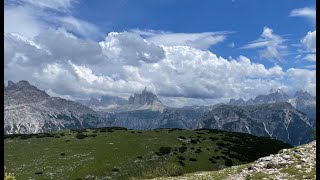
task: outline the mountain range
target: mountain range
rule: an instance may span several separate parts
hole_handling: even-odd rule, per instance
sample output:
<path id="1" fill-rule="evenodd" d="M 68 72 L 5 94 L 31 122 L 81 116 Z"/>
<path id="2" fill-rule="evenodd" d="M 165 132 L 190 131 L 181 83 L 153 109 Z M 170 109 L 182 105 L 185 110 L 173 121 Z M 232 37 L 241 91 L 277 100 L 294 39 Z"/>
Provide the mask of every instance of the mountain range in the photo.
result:
<path id="1" fill-rule="evenodd" d="M 316 119 L 316 97 L 311 95 L 307 92 L 302 90 L 298 91 L 291 97 L 286 94 L 286 93 L 279 89 L 275 90 L 270 90 L 270 94 L 264 95 L 260 95 L 253 99 L 251 97 L 250 99 L 246 101 L 241 98 L 237 100 L 233 99 L 230 100 L 228 104 L 232 105 L 241 106 L 253 105 L 266 104 L 283 102 L 287 102 L 300 111 L 303 112 L 313 119 Z"/>
<path id="2" fill-rule="evenodd" d="M 312 131 L 315 127 L 315 119 L 316 115 L 315 106 L 316 104 L 315 97 L 304 91 L 297 91 L 293 97 L 288 96 L 282 90 L 272 90 L 268 95 L 260 95 L 255 98 L 246 101 L 240 98 L 239 100 L 231 99 L 229 103 L 206 106 L 188 106 L 180 108 L 168 107 L 162 104 L 161 100 L 154 94 L 145 89 L 140 93 L 136 93 L 127 99 L 113 96 L 103 96 L 75 102 L 56 97 L 51 97 L 45 92 L 30 84 L 26 81 L 20 81 L 16 83 L 9 81 L 5 89 L 4 99 L 5 109 L 5 133 L 34 133 L 65 129 L 89 128 L 107 126 L 119 126 L 134 129 L 146 130 L 160 128 L 177 128 L 188 129 L 209 128 L 248 133 L 259 136 L 265 136 L 277 139 L 295 145 L 306 143 L 311 141 L 311 137 Z"/>
<path id="3" fill-rule="evenodd" d="M 67 100 L 57 97 L 51 97 L 44 91 L 39 90 L 38 88 L 23 80 L 16 83 L 9 81 L 7 86 L 4 89 L 4 132 L 8 134 L 17 133 L 34 133 L 45 132 L 64 129 L 74 129 L 92 127 L 98 127 L 109 126 L 110 124 L 103 119 L 97 112 L 88 107 L 76 102 Z"/>

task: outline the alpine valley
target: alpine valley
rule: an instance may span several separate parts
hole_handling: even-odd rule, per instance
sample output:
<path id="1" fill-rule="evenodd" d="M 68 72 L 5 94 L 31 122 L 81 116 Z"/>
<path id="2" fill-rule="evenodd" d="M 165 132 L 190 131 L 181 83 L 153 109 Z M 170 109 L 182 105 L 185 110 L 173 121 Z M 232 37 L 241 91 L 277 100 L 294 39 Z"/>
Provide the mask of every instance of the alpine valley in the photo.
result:
<path id="1" fill-rule="evenodd" d="M 150 130 L 160 128 L 174 128 L 187 129 L 191 130 L 204 128 L 247 133 L 258 136 L 265 136 L 279 140 L 295 146 L 311 142 L 312 140 L 312 133 L 315 128 L 316 122 L 316 98 L 305 91 L 298 91 L 291 97 L 281 90 L 271 90 L 269 95 L 260 95 L 255 98 L 246 101 L 240 98 L 239 100 L 231 99 L 229 103 L 206 106 L 188 106 L 180 108 L 166 107 L 155 94 L 144 89 L 141 94 L 136 93 L 127 99 L 111 96 L 103 96 L 75 102 L 57 97 L 51 97 L 45 92 L 23 80 L 16 83 L 9 81 L 7 86 L 4 89 L 4 126 L 5 134 L 24 134 L 45 132 L 68 129 L 97 128 L 109 126 L 126 127 L 124 128 L 139 130 Z"/>

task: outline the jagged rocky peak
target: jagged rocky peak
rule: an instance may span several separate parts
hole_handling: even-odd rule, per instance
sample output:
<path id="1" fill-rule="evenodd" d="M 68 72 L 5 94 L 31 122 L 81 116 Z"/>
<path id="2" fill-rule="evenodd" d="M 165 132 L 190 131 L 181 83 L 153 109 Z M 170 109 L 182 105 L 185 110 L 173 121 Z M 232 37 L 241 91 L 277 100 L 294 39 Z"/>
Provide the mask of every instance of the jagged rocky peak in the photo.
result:
<path id="1" fill-rule="evenodd" d="M 283 90 L 279 89 L 273 90 L 275 89 L 270 89 L 270 93 L 269 96 L 277 98 L 282 98 L 287 100 L 288 98 L 289 100 L 289 97 Z"/>
<path id="2" fill-rule="evenodd" d="M 29 82 L 25 80 L 22 80 L 16 83 L 13 82 L 9 80 L 8 83 L 8 87 L 16 86 L 19 87 L 24 87 L 31 86 Z"/>
<path id="3" fill-rule="evenodd" d="M 290 103 L 299 110 L 305 113 L 311 117 L 312 119 L 316 119 L 316 98 L 317 97 L 313 96 L 306 91 L 300 90 L 295 93 L 294 97 L 290 99 Z"/>
<path id="4" fill-rule="evenodd" d="M 271 93 L 275 93 L 284 94 L 283 90 L 282 90 L 278 88 L 279 89 L 270 89 L 269 92 Z"/>
<path id="5" fill-rule="evenodd" d="M 8 86 L 6 86 L 7 90 L 20 90 L 18 91 L 23 90 L 28 91 L 32 90 L 30 91 L 35 91 L 43 94 L 47 96 L 49 96 L 46 92 L 39 89 L 35 86 L 31 85 L 28 81 L 24 80 L 21 80 L 15 83 L 11 81 L 8 81 Z"/>
<path id="6" fill-rule="evenodd" d="M 253 101 L 254 101 L 254 104 L 260 104 L 269 103 L 282 102 L 286 102 L 288 101 L 290 97 L 284 92 L 280 89 L 275 90 L 271 89 L 270 92 L 270 94 L 266 95 L 260 95 L 256 97 Z"/>
<path id="7" fill-rule="evenodd" d="M 20 87 L 22 87 L 31 86 L 29 82 L 25 80 L 22 80 L 18 82 L 14 85 L 16 85 Z"/>
<path id="8" fill-rule="evenodd" d="M 298 92 L 297 90 L 294 96 L 295 98 L 300 97 L 298 98 L 309 99 L 314 99 L 316 98 L 306 91 L 300 90 L 299 90 Z"/>
<path id="9" fill-rule="evenodd" d="M 15 83 L 9 80 L 8 83 L 8 87 L 14 85 Z"/>
<path id="10" fill-rule="evenodd" d="M 10 89 L 20 88 L 24 88 L 31 89 L 29 88 L 34 89 L 39 89 L 37 88 L 29 83 L 29 82 L 25 80 L 21 80 L 15 83 L 9 80 L 8 82 L 8 86 L 6 86 Z"/>
<path id="11" fill-rule="evenodd" d="M 241 98 L 237 100 L 233 99 L 230 99 L 229 104 L 232 105 L 236 105 L 239 106 L 237 105 L 243 106 L 241 105 L 246 105 L 246 101 Z"/>
<path id="12" fill-rule="evenodd" d="M 142 92 L 143 93 L 139 94 L 135 93 L 134 96 L 130 96 L 129 99 L 129 104 L 138 104 L 142 105 L 147 104 L 147 105 L 157 103 L 161 103 L 161 102 L 156 95 L 149 91 L 148 92 L 146 87 Z"/>
<path id="13" fill-rule="evenodd" d="M 8 81 L 8 86 L 5 87 L 5 96 L 6 96 L 5 100 L 5 104 L 12 104 L 10 105 L 19 104 L 35 102 L 39 102 L 42 101 L 47 98 L 50 97 L 45 91 L 43 91 L 32 85 L 27 81 L 23 80 L 19 81 L 20 82 L 15 83 L 11 81 Z"/>

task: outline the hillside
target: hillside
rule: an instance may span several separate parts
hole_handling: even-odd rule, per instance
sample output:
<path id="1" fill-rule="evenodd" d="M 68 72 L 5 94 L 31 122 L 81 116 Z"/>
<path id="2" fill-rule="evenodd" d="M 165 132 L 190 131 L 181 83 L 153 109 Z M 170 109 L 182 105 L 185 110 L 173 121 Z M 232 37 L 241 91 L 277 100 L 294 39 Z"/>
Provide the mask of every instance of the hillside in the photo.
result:
<path id="1" fill-rule="evenodd" d="M 277 153 L 280 149 L 292 147 L 289 145 L 273 139 L 258 137 L 248 134 L 227 132 L 216 130 L 209 130 L 203 129 L 194 131 L 178 129 L 159 129 L 146 131 L 128 130 L 124 128 L 109 127 L 110 128 L 73 130 L 68 130 L 57 132 L 41 134 L 27 134 L 23 135 L 15 134 L 5 136 L 4 147 L 4 168 L 5 172 L 12 173 L 19 179 L 28 179 L 32 178 L 39 179 L 78 179 L 105 179 L 110 178 L 114 179 L 143 178 L 151 178 L 159 176 L 175 176 L 198 171 L 209 171 L 222 169 L 226 167 L 251 162 L 261 157 Z"/>
<path id="2" fill-rule="evenodd" d="M 204 172 L 200 172 L 187 174 L 183 176 L 177 177 L 172 177 L 156 178 L 153 180 L 192 180 L 196 179 L 201 180 L 243 180 L 278 179 L 316 179 L 316 140 L 310 143 L 290 149 L 284 149 L 280 151 L 280 153 L 261 158 L 251 163 L 238 166 L 235 166 L 218 171 Z"/>

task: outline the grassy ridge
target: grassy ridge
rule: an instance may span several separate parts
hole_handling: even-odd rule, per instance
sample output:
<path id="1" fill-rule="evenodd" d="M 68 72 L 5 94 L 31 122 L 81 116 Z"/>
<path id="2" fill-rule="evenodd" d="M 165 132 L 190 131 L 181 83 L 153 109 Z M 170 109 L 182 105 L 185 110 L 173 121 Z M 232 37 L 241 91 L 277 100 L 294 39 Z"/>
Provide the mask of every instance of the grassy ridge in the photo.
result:
<path id="1" fill-rule="evenodd" d="M 291 147 L 290 145 L 272 139 L 253 136 L 248 134 L 227 132 L 216 130 L 195 130 L 195 131 L 176 129 L 161 129 L 146 131 L 128 130 L 124 128 L 110 128 L 75 130 L 69 130 L 51 133 L 28 135 L 5 135 L 4 158 L 5 172 L 13 172 L 17 179 L 48 179 L 52 178 L 57 179 L 107 179 L 108 177 L 113 179 L 144 178 L 150 178 L 160 176 L 173 176 L 198 171 L 218 170 L 230 166 L 250 162 L 267 155 L 276 153 L 281 149 Z"/>

